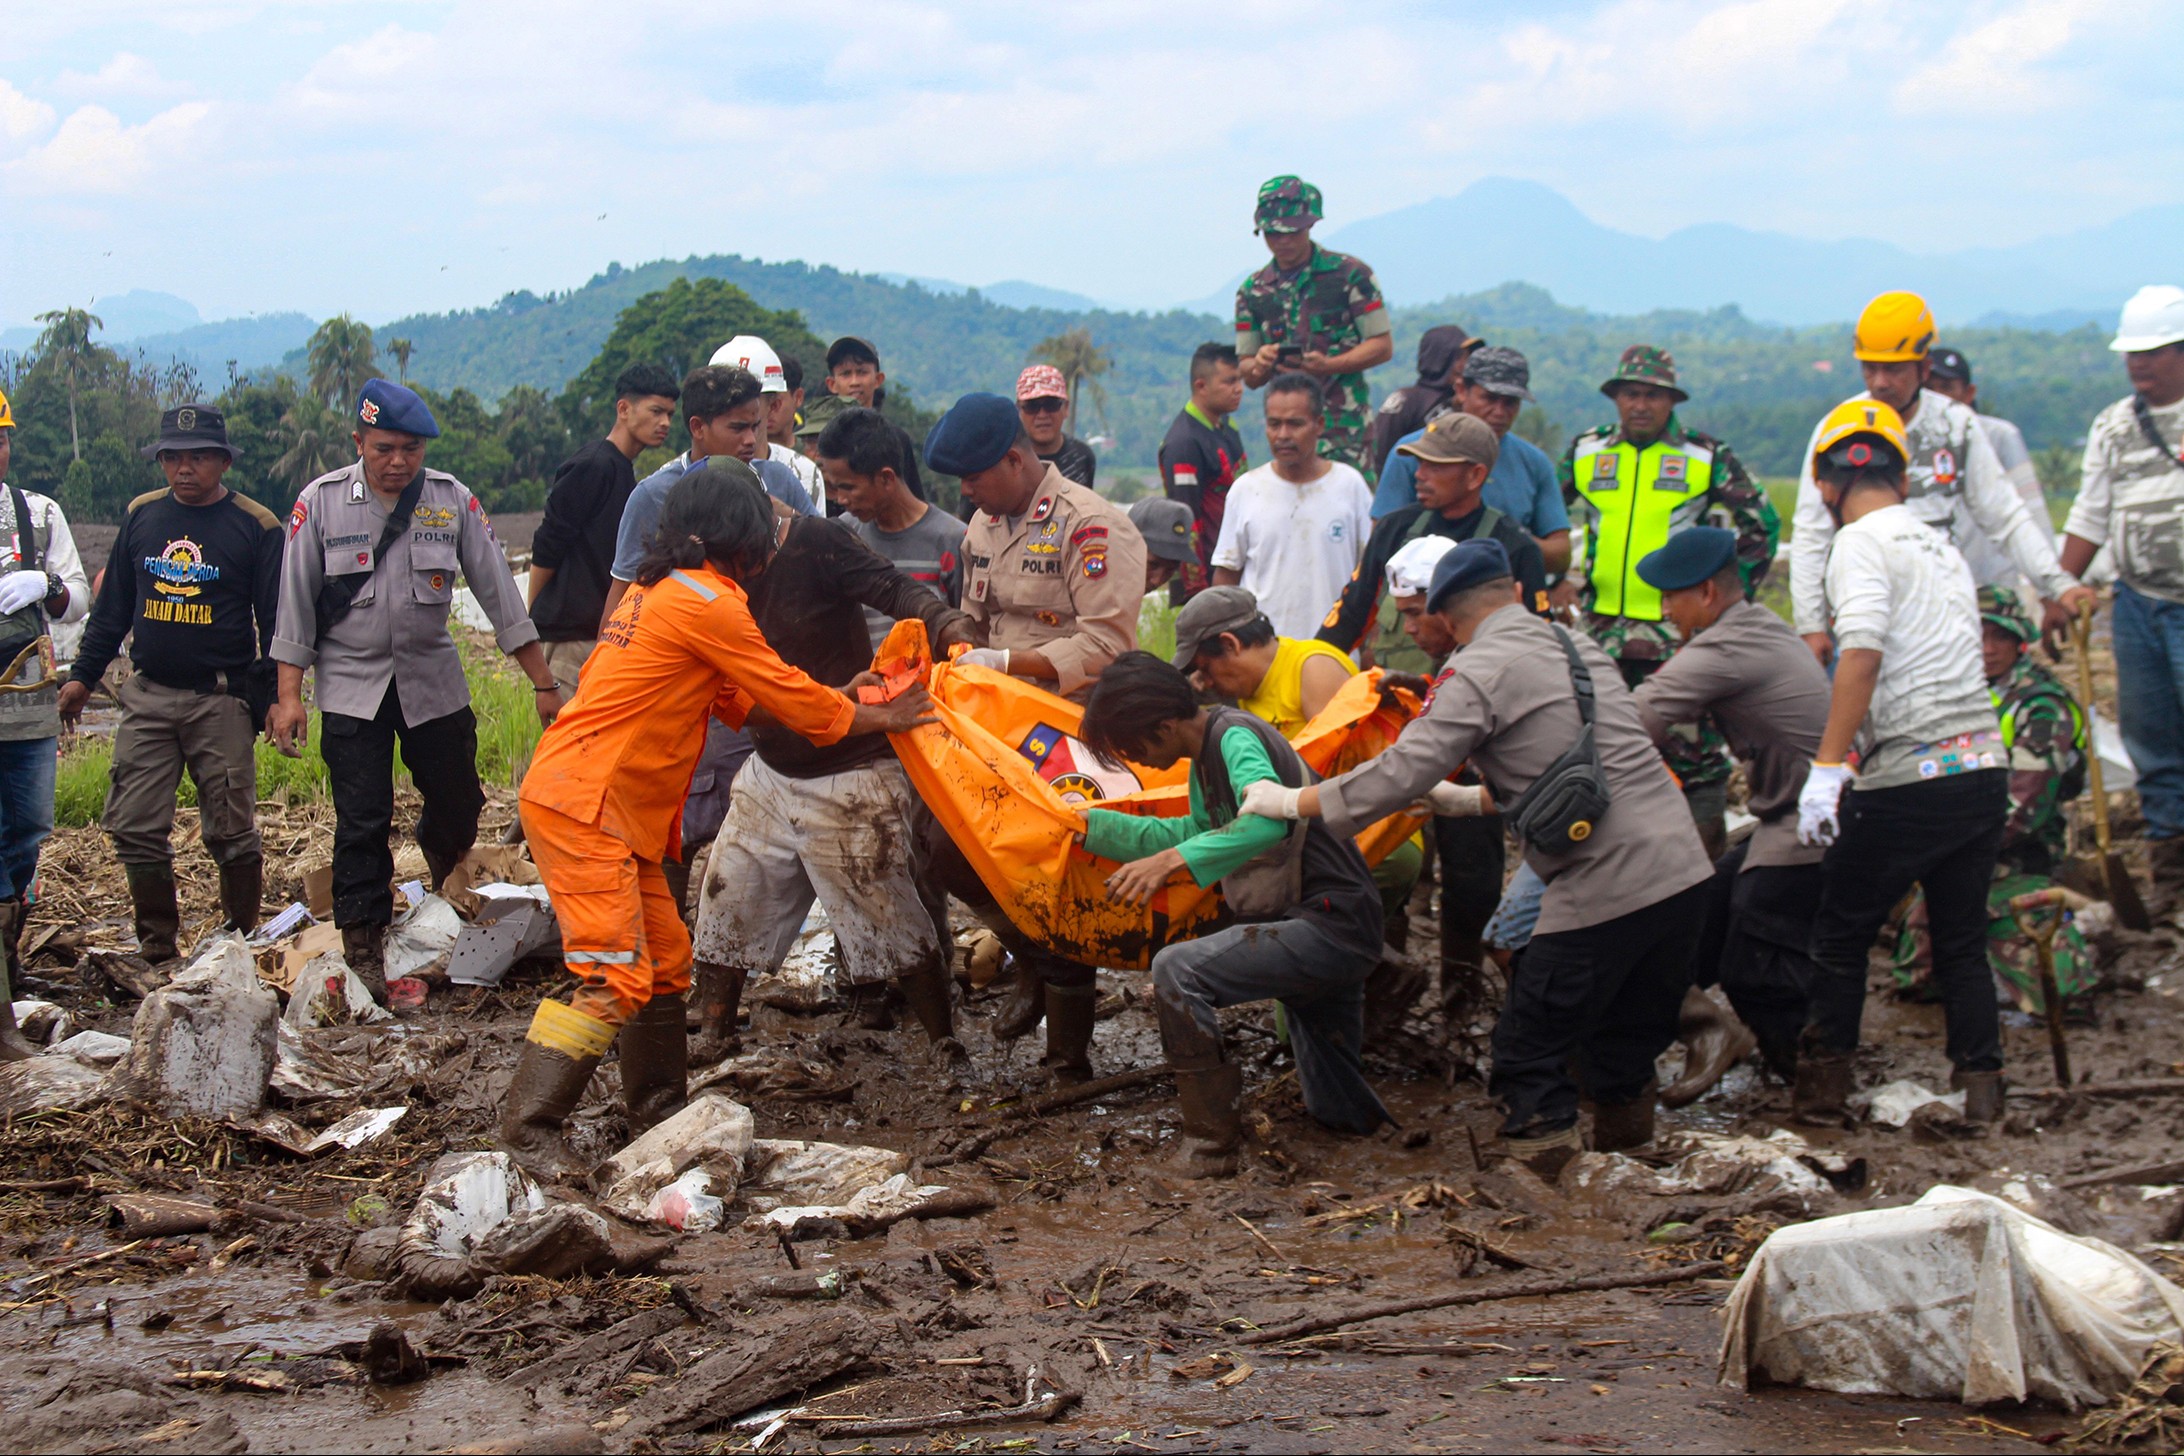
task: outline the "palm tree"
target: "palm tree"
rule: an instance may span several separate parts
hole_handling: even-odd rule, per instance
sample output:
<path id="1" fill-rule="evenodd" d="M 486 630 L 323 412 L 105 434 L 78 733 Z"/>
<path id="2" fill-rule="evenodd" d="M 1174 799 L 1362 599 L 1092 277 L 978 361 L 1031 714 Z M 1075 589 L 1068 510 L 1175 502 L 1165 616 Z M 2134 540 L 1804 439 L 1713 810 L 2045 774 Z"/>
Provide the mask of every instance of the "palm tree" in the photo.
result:
<path id="1" fill-rule="evenodd" d="M 366 381 L 384 376 L 375 364 L 376 352 L 371 328 L 345 314 L 323 322 L 309 341 L 307 357 L 311 390 L 335 410 L 346 412 L 353 404 Z"/>
<path id="2" fill-rule="evenodd" d="M 346 436 L 346 410 L 338 410 L 314 395 L 298 395 L 293 404 L 282 414 L 273 436 L 283 452 L 273 464 L 274 473 L 295 487 L 303 485 L 345 463 L 352 452 Z"/>
<path id="3" fill-rule="evenodd" d="M 78 379 L 93 353 L 89 332 L 94 328 L 103 328 L 103 320 L 83 309 L 71 307 L 38 315 L 36 321 L 47 326 L 35 347 L 42 357 L 52 360 L 63 373 L 69 405 L 71 431 L 72 459 L 81 460 L 82 454 L 78 416 Z"/>
<path id="4" fill-rule="evenodd" d="M 391 337 L 386 342 L 386 351 L 397 361 L 399 382 L 407 386 L 407 367 L 414 349 L 412 341 L 402 337 Z"/>
<path id="5" fill-rule="evenodd" d="M 1106 398 L 1097 377 L 1109 371 L 1112 358 L 1095 344 L 1088 328 L 1078 326 L 1041 341 L 1030 352 L 1034 360 L 1052 365 L 1060 371 L 1069 392 L 1071 419 L 1076 421 L 1080 388 L 1088 390 L 1105 424 Z"/>

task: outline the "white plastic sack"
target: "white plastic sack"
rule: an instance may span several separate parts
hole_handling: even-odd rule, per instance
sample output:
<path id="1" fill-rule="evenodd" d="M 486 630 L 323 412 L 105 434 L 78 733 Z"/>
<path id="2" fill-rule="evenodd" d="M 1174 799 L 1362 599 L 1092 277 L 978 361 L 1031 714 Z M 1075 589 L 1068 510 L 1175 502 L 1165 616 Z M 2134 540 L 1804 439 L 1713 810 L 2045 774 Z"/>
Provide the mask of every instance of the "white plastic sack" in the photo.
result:
<path id="1" fill-rule="evenodd" d="M 647 1220 L 684 1232 L 703 1232 L 719 1227 L 725 1208 L 723 1200 L 709 1192 L 713 1174 L 694 1167 L 654 1193 L 644 1209 L 644 1216 Z"/>
<path id="2" fill-rule="evenodd" d="M 312 958 L 297 976 L 283 1020 L 298 1031 L 319 1027 L 393 1020 L 392 1013 L 379 1005 L 339 952 L 327 951 Z"/>
<path id="3" fill-rule="evenodd" d="M 1783 1228 L 1763 1244 L 1729 1299 L 1719 1368 L 1722 1382 L 1743 1387 L 1758 1379 L 1845 1393 L 1957 1400 L 1967 1405 L 2038 1397 L 2069 1409 L 2104 1403 L 2128 1388 L 2153 1342 L 2178 1339 L 2184 1327 L 2184 1293 L 2136 1258 L 2098 1239 L 2067 1235 L 1995 1197 L 1942 1184 L 1908 1207 L 1858 1212 Z"/>
<path id="4" fill-rule="evenodd" d="M 883 1148 L 792 1140 L 759 1139 L 751 1143 L 746 1181 L 739 1193 L 744 1204 L 759 1212 L 790 1205 L 827 1207 L 847 1205 L 858 1192 L 908 1170 L 908 1154 Z"/>
<path id="5" fill-rule="evenodd" d="M 1849 1103 L 1853 1111 L 1861 1111 L 1872 1123 L 1891 1128 L 1903 1128 L 1918 1110 L 1927 1105 L 1939 1103 L 1961 1116 L 1965 1108 L 1965 1092 L 1938 1093 L 1911 1079 L 1898 1079 L 1868 1093 L 1855 1094 Z"/>
<path id="6" fill-rule="evenodd" d="M 462 928 L 462 921 L 452 904 L 438 895 L 426 894 L 420 903 L 391 926 L 385 941 L 384 966 L 386 977 L 391 980 L 415 975 L 431 966 L 450 952 Z"/>
<path id="7" fill-rule="evenodd" d="M 686 1106 L 621 1149 L 594 1172 L 593 1181 L 608 1209 L 638 1221 L 653 1218 L 649 1205 L 654 1195 L 687 1171 L 701 1167 L 720 1181 L 714 1185 L 723 1197 L 731 1195 L 742 1178 L 756 1127 L 750 1110 L 721 1092 L 707 1092 L 693 1098 Z"/>
<path id="8" fill-rule="evenodd" d="M 148 1103 L 170 1114 L 188 1113 L 211 1118 L 248 1117 L 262 1104 L 275 1063 L 279 1004 L 274 992 L 260 981 L 250 949 L 239 935 L 229 933 L 212 940 L 189 967 L 146 997 L 133 1017 L 129 1052 L 111 1072 L 109 1091 Z"/>

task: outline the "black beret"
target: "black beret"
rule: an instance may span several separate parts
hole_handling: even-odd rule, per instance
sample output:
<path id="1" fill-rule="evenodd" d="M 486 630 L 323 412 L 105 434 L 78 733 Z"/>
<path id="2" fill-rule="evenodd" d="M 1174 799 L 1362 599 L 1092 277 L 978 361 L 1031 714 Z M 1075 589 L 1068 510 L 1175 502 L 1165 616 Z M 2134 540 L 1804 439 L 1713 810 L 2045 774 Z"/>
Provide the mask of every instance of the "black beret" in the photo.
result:
<path id="1" fill-rule="evenodd" d="M 1716 575 L 1735 561 L 1737 537 L 1734 532 L 1721 527 L 1695 526 L 1672 535 L 1666 544 L 1642 557 L 1635 568 L 1640 579 L 1659 591 L 1672 591 L 1695 587 Z"/>
<path id="2" fill-rule="evenodd" d="M 1016 403 L 997 394 L 981 392 L 963 395 L 932 428 L 923 446 L 926 464 L 942 474 L 962 477 L 994 466 L 1016 442 L 1023 430 Z"/>
<path id="3" fill-rule="evenodd" d="M 1460 543 L 1441 557 L 1435 568 L 1427 596 L 1427 610 L 1437 612 L 1449 596 L 1473 586 L 1500 578 L 1512 578 L 1513 570 L 1508 554 L 1500 542 L 1489 538 L 1468 540 Z"/>

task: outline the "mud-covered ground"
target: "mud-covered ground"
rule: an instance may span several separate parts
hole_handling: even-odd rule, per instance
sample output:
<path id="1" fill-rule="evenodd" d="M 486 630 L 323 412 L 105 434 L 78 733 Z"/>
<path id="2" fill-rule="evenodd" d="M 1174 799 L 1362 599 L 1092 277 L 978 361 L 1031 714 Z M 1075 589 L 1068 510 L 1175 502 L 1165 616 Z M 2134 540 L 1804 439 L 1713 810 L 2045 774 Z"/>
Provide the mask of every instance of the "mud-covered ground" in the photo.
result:
<path id="1" fill-rule="evenodd" d="M 958 1017 L 974 1065 L 960 1076 L 929 1059 L 920 1031 L 869 1032 L 759 1004 L 744 1047 L 784 1053 L 737 1084 L 761 1135 L 876 1144 L 911 1153 L 918 1181 L 991 1193 L 996 1207 L 978 1217 L 898 1223 L 882 1238 L 781 1243 L 737 1226 L 686 1237 L 646 1275 L 560 1281 L 507 1277 L 442 1308 L 390 1300 L 355 1242 L 402 1219 L 440 1152 L 482 1147 L 532 1007 L 560 973 L 528 963 L 496 992 L 436 991 L 412 1024 L 447 1038 L 436 1057 L 368 1100 L 412 1107 L 395 1131 L 363 1148 L 304 1161 L 246 1133 L 106 1107 L 16 1121 L 0 1145 L 0 1397 L 10 1446 L 27 1450 L 746 1450 L 767 1425 L 710 1426 L 708 1414 L 776 1366 L 814 1373 L 804 1419 L 772 1434 L 764 1449 L 813 1449 L 833 1425 L 1074 1397 L 1059 1419 L 864 1437 L 836 1449 L 1153 1451 L 1418 1449 L 2009 1450 L 2074 1427 L 2062 1413 L 1720 1387 L 1714 1375 L 1724 1277 L 1601 1293 L 1502 1301 L 1357 1323 L 1296 1342 L 1253 1343 L 1257 1331 L 1376 1300 L 1726 1258 L 1732 1272 L 1771 1227 L 1800 1213 L 1762 1198 L 1575 1197 L 1491 1158 L 1493 1115 L 1475 1075 L 1381 1058 L 1373 1066 L 1402 1126 L 1364 1141 L 1328 1135 L 1303 1117 L 1285 1056 L 1259 1009 L 1232 1016 L 1253 1115 L 1249 1166 L 1234 1181 L 1195 1185 L 1162 1175 L 1177 1119 L 1164 1081 L 1042 1116 L 1023 1115 L 1024 1097 L 1045 1089 L 1037 1036 L 1000 1046 L 988 1034 L 1000 987 L 965 993 Z M 2012 1175 L 2043 1173 L 2056 1182 L 2171 1157 L 2184 1125 L 2184 1096 L 2060 1100 L 2020 1094 L 2000 1129 L 1966 1138 L 1942 1119 L 1905 1130 L 1801 1131 L 1817 1148 L 1866 1160 L 1864 1188 L 1830 1195 L 1823 1212 L 1907 1202 L 1940 1181 L 1997 1188 Z M 2122 946 L 2115 982 L 2070 1034 L 2079 1075 L 2100 1082 L 2177 1074 L 2184 972 L 2170 931 Z M 70 939 L 125 939 L 122 904 L 93 884 L 74 885 L 94 918 L 35 955 L 31 993 L 67 1003 L 81 1025 L 126 1033 L 133 1002 L 71 960 Z M 2179 1200 L 2122 1184 L 2042 1194 L 2048 1216 L 2138 1249 L 2175 1240 Z M 1938 1008 L 1896 1002 L 1877 979 L 1862 1080 L 1946 1083 Z M 1764 1133 L 1786 1125 L 1787 1094 L 1748 1066 L 1662 1127 Z M 1144 975 L 1110 974 L 1094 1058 L 1103 1074 L 1158 1061 Z M 107 1225 L 107 1195 L 136 1191 L 208 1198 L 228 1211 L 214 1232 L 133 1241 Z M 575 1122 L 579 1148 L 602 1157 L 625 1140 L 610 1061 Z M 2009 1064 L 2026 1092 L 2052 1085 L 2042 1028 L 2007 1015 Z M 56 843 L 54 864 L 91 864 L 100 850 L 85 830 Z M 835 1271 L 833 1299 L 783 1297 L 784 1287 Z M 380 1325 L 397 1326 L 412 1349 L 408 1384 L 374 1381 L 405 1363 Z M 1435 1015 L 1407 1028 L 1419 1048 L 1446 1042 Z M 298 1108 L 299 1121 L 323 1126 L 355 1103 Z M 1684 1223 L 1681 1243 L 1647 1237 L 1666 1223 Z M 273 904 L 295 890 L 276 866 Z"/>

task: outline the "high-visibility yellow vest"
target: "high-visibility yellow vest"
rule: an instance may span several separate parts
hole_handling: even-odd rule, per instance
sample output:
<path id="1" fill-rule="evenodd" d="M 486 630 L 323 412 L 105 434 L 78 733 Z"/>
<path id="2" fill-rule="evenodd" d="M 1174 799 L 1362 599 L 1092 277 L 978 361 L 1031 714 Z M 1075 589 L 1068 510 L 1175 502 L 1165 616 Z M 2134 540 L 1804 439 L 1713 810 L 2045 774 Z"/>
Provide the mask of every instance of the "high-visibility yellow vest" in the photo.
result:
<path id="1" fill-rule="evenodd" d="M 1593 612 L 1650 621 L 1662 620 L 1661 593 L 1637 576 L 1636 563 L 1668 541 L 1677 511 L 1708 495 L 1713 469 L 1713 451 L 1688 438 L 1676 445 L 1663 438 L 1641 449 L 1626 441 L 1612 446 L 1597 438 L 1580 441 L 1573 457 L 1573 484 L 1598 514 L 1587 545 Z"/>

